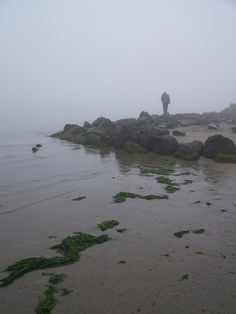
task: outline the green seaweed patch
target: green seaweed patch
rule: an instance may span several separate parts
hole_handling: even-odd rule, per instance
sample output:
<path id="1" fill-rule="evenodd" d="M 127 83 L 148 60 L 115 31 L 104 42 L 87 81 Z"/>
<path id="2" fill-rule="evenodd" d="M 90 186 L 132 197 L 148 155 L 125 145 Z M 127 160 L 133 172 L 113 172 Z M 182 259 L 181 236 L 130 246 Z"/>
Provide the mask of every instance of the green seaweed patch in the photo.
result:
<path id="1" fill-rule="evenodd" d="M 177 237 L 180 238 L 184 237 L 182 236 L 186 234 L 187 234 L 191 231 L 187 230 L 182 230 L 184 231 L 179 231 L 173 234 Z"/>
<path id="2" fill-rule="evenodd" d="M 167 185 L 165 188 L 165 190 L 169 193 L 173 193 L 180 190 L 180 187 L 179 189 L 178 184 L 172 184 L 174 183 Z"/>
<path id="3" fill-rule="evenodd" d="M 119 225 L 119 222 L 116 220 L 106 220 L 108 221 L 104 221 L 98 224 L 98 227 L 102 230 L 100 231 L 104 231 L 106 230 L 114 227 L 115 226 Z"/>
<path id="4" fill-rule="evenodd" d="M 61 288 L 60 290 L 61 292 L 61 296 L 66 296 L 73 292 L 73 290 L 70 290 L 65 288 Z"/>
<path id="5" fill-rule="evenodd" d="M 64 274 L 51 274 L 49 277 L 49 281 L 48 279 L 49 284 L 54 285 L 58 284 L 59 283 L 63 282 L 66 277 L 66 275 Z"/>
<path id="6" fill-rule="evenodd" d="M 184 180 L 184 183 L 183 181 L 182 185 L 186 185 L 194 183 L 193 182 L 193 180 Z"/>
<path id="7" fill-rule="evenodd" d="M 113 197 L 113 202 L 116 203 L 120 203 L 124 202 L 127 198 L 131 198 L 133 199 L 138 197 L 140 195 L 136 194 L 127 192 L 120 192 L 114 196 Z"/>
<path id="8" fill-rule="evenodd" d="M 4 287 L 14 282 L 16 279 L 21 277 L 27 273 L 31 272 L 35 270 L 62 266 L 75 263 L 80 257 L 80 252 L 96 244 L 101 244 L 111 239 L 105 234 L 97 237 L 89 234 L 79 233 L 78 234 L 66 237 L 61 243 L 52 247 L 51 249 L 55 249 L 58 253 L 62 254 L 62 256 L 57 256 L 49 258 L 41 257 L 36 257 L 23 259 L 8 267 L 5 271 L 9 273 L 9 275 L 3 279 L 0 280 L 0 287 Z"/>
<path id="9" fill-rule="evenodd" d="M 117 232 L 119 233 L 123 233 L 128 229 L 124 228 L 120 228 L 122 229 L 117 229 Z"/>
<path id="10" fill-rule="evenodd" d="M 180 280 L 181 281 L 190 279 L 189 278 L 189 274 L 184 274 Z"/>
<path id="11" fill-rule="evenodd" d="M 71 236 L 69 236 L 64 239 L 63 239 L 61 243 L 52 247 L 51 248 L 51 249 L 55 249 L 57 252 L 62 254 L 67 264 L 73 263 L 78 260 L 79 260 L 80 256 L 80 252 L 96 244 L 101 244 L 108 241 L 109 237 L 106 235 L 101 235 L 97 237 L 89 234 L 79 233 L 78 234 Z"/>
<path id="12" fill-rule="evenodd" d="M 195 234 L 201 234 L 205 232 L 205 229 L 201 228 L 201 229 L 192 230 L 191 232 Z"/>
<path id="13" fill-rule="evenodd" d="M 139 196 L 140 199 L 151 200 L 155 200 L 168 199 L 168 196 L 166 195 L 154 195 L 150 194 L 152 195 Z"/>
<path id="14" fill-rule="evenodd" d="M 236 155 L 219 154 L 217 154 L 215 158 L 215 161 L 219 162 L 232 163 L 236 163 Z"/>
<path id="15" fill-rule="evenodd" d="M 42 297 L 38 305 L 36 306 L 35 311 L 36 314 L 50 314 L 55 306 L 56 305 L 56 301 L 55 294 L 57 291 L 58 290 L 51 285 L 49 285 L 47 290 L 44 293 L 44 297 Z"/>
<path id="16" fill-rule="evenodd" d="M 158 183 L 165 184 L 169 185 L 172 184 L 172 179 L 171 181 L 168 177 L 164 176 L 159 176 L 161 177 L 157 177 L 156 180 Z"/>
<path id="17" fill-rule="evenodd" d="M 132 199 L 136 198 L 148 200 L 152 200 L 156 199 L 157 200 L 164 199 L 168 199 L 168 196 L 166 195 L 144 195 L 144 196 L 137 194 L 126 192 L 120 192 L 114 196 L 113 197 L 113 202 L 116 203 L 120 203 L 125 202 L 127 198 L 132 198 Z"/>
<path id="18" fill-rule="evenodd" d="M 170 175 L 174 173 L 175 171 L 174 169 L 170 168 L 158 167 L 160 168 L 141 168 L 141 173 L 146 174 L 156 174 L 165 176 L 166 175 Z"/>
<path id="19" fill-rule="evenodd" d="M 174 174 L 174 176 L 185 176 L 192 175 L 194 174 L 189 171 L 185 171 L 187 172 L 182 172 L 178 174 Z"/>

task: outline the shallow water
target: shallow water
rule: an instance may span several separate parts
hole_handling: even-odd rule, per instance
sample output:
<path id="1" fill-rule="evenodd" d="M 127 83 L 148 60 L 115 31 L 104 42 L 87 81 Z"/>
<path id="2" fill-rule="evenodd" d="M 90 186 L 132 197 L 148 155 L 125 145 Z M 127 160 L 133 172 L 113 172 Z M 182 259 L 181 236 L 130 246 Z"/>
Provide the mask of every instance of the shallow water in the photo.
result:
<path id="1" fill-rule="evenodd" d="M 74 291 L 69 296 L 59 297 L 53 313 L 121 314 L 130 313 L 222 313 L 233 314 L 236 310 L 236 274 L 235 251 L 236 230 L 235 165 L 220 164 L 204 159 L 197 163 L 178 163 L 174 166 L 177 173 L 190 170 L 194 175 L 182 177 L 172 177 L 181 183 L 186 179 L 194 180 L 192 184 L 181 186 L 181 190 L 169 196 L 168 200 L 151 200 L 129 199 L 123 204 L 112 204 L 112 196 L 121 191 L 125 191 L 143 194 L 165 194 L 164 186 L 155 181 L 156 175 L 140 175 L 139 166 L 153 166 L 168 165 L 167 161 L 151 154 L 137 157 L 121 152 L 98 151 L 48 137 L 49 132 L 43 132 L 38 129 L 17 134 L 2 131 L 0 156 L 1 164 L 0 193 L 0 239 L 1 247 L 0 270 L 20 259 L 35 256 L 52 256 L 56 254 L 48 248 L 74 232 L 79 231 L 97 235 L 101 233 L 97 226 L 100 221 L 116 218 L 127 231 L 121 234 L 117 233 L 116 228 L 107 231 L 112 240 L 102 245 L 93 247 L 83 252 L 80 261 L 72 265 L 56 269 L 50 271 L 69 275 L 60 286 Z M 33 313 L 40 297 L 45 289 L 47 278 L 41 275 L 42 271 L 35 271 L 17 280 L 9 287 L 0 289 L 0 313 Z M 173 235 L 176 231 L 199 229 L 207 229 L 203 234 L 188 234 L 179 239 Z M 34 155 L 30 149 L 38 142 L 44 146 Z M 71 200 L 79 196 L 88 197 L 78 202 Z M 189 280 L 181 280 L 184 274 L 189 274 Z M 118 264 L 123 259 L 126 264 Z M 2 271 L 1 278 L 6 275 Z"/>

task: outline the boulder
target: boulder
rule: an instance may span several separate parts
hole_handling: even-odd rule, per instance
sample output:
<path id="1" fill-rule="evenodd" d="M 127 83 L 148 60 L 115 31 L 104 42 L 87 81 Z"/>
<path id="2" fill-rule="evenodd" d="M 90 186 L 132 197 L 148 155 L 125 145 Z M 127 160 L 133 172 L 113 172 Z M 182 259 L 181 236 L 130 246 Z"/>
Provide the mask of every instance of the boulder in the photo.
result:
<path id="1" fill-rule="evenodd" d="M 34 146 L 33 148 L 32 146 L 32 152 L 34 153 L 38 152 L 38 148 Z"/>
<path id="2" fill-rule="evenodd" d="M 148 112 L 142 111 L 140 114 L 138 119 L 142 118 L 146 118 L 150 119 L 150 114 Z"/>
<path id="3" fill-rule="evenodd" d="M 163 155 L 174 155 L 178 148 L 178 144 L 177 140 L 173 137 L 166 135 L 162 136 L 159 136 L 154 139 L 152 143 L 152 150 L 155 154 L 156 153 Z"/>
<path id="4" fill-rule="evenodd" d="M 83 125 L 83 128 L 88 129 L 92 127 L 92 125 L 87 121 L 85 121 Z"/>
<path id="5" fill-rule="evenodd" d="M 130 118 L 126 119 L 121 119 L 114 122 L 115 125 L 119 127 L 128 126 L 132 126 L 136 125 L 137 121 L 135 118 Z"/>
<path id="6" fill-rule="evenodd" d="M 64 127 L 64 133 L 68 133 L 70 134 L 77 135 L 83 132 L 83 128 L 82 127 L 75 124 L 66 124 Z"/>
<path id="7" fill-rule="evenodd" d="M 185 136 L 185 132 L 177 130 L 175 130 L 171 133 L 175 136 Z"/>
<path id="8" fill-rule="evenodd" d="M 200 158 L 201 153 L 202 155 L 203 147 L 203 143 L 199 141 L 194 141 L 190 143 L 185 143 L 179 144 L 178 150 L 176 151 L 175 156 L 177 158 L 185 160 L 194 161 Z"/>
<path id="9" fill-rule="evenodd" d="M 107 145 L 104 141 L 101 135 L 93 133 L 86 133 L 81 139 L 83 144 L 92 146 L 97 147 L 107 147 Z M 79 143 L 79 138 L 77 138 L 77 142 Z"/>
<path id="10" fill-rule="evenodd" d="M 96 119 L 92 124 L 93 126 L 98 127 L 105 128 L 113 126 L 113 124 L 110 119 L 104 118 L 105 117 L 100 117 Z"/>
<path id="11" fill-rule="evenodd" d="M 69 131 L 71 129 L 78 127 L 78 125 L 74 124 L 66 124 L 64 127 L 64 131 Z"/>
<path id="12" fill-rule="evenodd" d="M 151 138 L 155 139 L 155 138 L 160 136 L 169 135 L 169 131 L 168 128 L 164 127 L 163 128 L 161 127 L 154 127 L 150 130 L 149 134 Z"/>
<path id="13" fill-rule="evenodd" d="M 217 155 L 218 154 L 228 155 L 232 155 L 236 154 L 236 147 L 233 141 L 230 139 L 219 134 L 212 136 L 210 136 L 206 141 L 204 147 L 203 154 L 205 157 L 214 159 Z"/>
<path id="14" fill-rule="evenodd" d="M 232 127 L 232 132 L 235 133 L 236 133 L 236 127 Z"/>

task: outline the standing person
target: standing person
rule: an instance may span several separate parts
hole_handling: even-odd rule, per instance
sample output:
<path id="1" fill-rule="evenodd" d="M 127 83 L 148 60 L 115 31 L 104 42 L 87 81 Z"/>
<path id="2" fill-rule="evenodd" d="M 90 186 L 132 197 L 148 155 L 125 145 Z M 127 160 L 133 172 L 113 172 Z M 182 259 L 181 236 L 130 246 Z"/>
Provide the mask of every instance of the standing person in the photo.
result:
<path id="1" fill-rule="evenodd" d="M 161 99 L 163 106 L 163 114 L 166 115 L 168 114 L 168 106 L 170 103 L 170 96 L 165 92 L 164 92 L 161 97 Z"/>

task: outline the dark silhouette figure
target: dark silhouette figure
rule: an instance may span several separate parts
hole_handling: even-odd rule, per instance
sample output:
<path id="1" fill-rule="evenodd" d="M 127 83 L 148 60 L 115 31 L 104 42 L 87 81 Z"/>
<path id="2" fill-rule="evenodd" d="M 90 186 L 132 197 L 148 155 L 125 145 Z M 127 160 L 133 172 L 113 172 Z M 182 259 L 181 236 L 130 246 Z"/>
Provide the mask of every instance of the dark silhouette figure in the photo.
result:
<path id="1" fill-rule="evenodd" d="M 161 99 L 163 106 L 163 114 L 166 115 L 168 114 L 168 106 L 170 103 L 170 96 L 165 92 L 164 92 L 161 97 Z"/>

